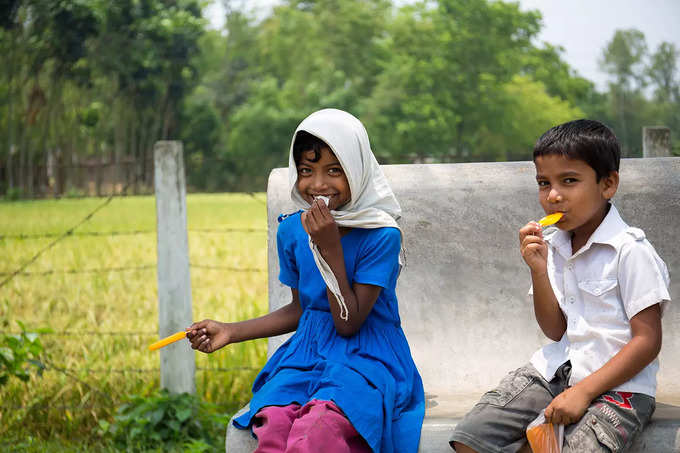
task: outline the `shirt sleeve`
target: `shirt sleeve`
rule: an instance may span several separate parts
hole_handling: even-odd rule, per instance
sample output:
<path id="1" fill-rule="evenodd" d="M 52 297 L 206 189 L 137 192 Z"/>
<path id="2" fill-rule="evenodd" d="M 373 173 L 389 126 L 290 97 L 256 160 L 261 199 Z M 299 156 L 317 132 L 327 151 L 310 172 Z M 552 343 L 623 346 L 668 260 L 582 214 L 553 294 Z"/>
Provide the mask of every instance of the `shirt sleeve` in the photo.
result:
<path id="1" fill-rule="evenodd" d="M 396 281 L 399 271 L 399 257 L 401 246 L 401 232 L 396 228 L 388 227 L 384 227 L 371 232 L 362 248 L 361 255 L 358 260 L 354 277 L 354 282 L 358 283 L 374 285 L 386 288 L 396 285 Z"/>
<path id="2" fill-rule="evenodd" d="M 280 223 L 277 232 L 277 248 L 279 263 L 279 279 L 281 283 L 292 288 L 298 288 L 299 276 L 294 250 L 294 242 L 291 231 L 289 231 L 288 224 L 284 219 L 284 222 Z"/>
<path id="3" fill-rule="evenodd" d="M 626 245 L 621 252 L 618 277 L 621 296 L 623 301 L 624 308 L 629 319 L 641 311 L 657 303 L 661 304 L 662 314 L 668 301 L 670 301 L 669 286 L 669 276 L 667 268 L 650 243 L 646 240 L 637 240 Z"/>

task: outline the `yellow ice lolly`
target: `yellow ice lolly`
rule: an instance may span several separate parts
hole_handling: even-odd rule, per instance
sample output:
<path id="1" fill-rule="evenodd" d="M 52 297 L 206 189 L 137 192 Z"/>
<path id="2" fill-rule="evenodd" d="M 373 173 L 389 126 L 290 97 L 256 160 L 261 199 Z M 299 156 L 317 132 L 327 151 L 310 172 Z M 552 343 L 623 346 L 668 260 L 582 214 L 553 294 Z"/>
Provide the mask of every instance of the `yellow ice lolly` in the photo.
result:
<path id="1" fill-rule="evenodd" d="M 162 339 L 150 345 L 149 345 L 148 349 L 151 351 L 159 349 L 167 345 L 180 340 L 186 337 L 186 332 L 181 331 Z"/>
<path id="2" fill-rule="evenodd" d="M 556 212 L 556 213 L 551 214 L 544 217 L 537 222 L 543 227 L 546 227 L 552 225 L 556 223 L 563 217 L 564 213 L 560 212 Z"/>

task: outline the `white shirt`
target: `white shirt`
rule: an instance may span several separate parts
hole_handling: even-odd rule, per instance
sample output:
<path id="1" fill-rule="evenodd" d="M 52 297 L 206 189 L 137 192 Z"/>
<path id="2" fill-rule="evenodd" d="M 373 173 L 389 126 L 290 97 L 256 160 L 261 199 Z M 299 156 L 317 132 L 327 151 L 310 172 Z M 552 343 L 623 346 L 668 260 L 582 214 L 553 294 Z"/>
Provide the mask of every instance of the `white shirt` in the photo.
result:
<path id="1" fill-rule="evenodd" d="M 538 350 L 531 358 L 531 363 L 548 382 L 553 378 L 558 367 L 569 359 L 572 367 L 569 385 L 573 385 L 598 370 L 623 348 L 632 338 L 630 319 L 645 308 L 661 302 L 661 313 L 670 299 L 668 287 L 669 275 L 665 264 L 645 237 L 643 230 L 628 226 L 621 218 L 613 204 L 605 218 L 582 248 L 572 255 L 570 233 L 555 229 L 544 234 L 548 247 L 548 275 L 554 292 L 567 323 L 566 331 L 560 341 L 551 343 Z M 654 397 L 656 392 L 656 375 L 659 366 L 658 357 L 630 380 L 611 390 L 641 393 Z"/>

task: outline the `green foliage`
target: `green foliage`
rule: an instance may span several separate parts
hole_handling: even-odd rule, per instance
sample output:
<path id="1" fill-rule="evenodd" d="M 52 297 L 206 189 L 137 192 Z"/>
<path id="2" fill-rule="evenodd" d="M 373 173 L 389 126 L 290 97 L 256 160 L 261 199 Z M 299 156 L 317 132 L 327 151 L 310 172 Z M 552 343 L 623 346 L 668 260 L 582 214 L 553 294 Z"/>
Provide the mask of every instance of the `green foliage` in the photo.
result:
<path id="1" fill-rule="evenodd" d="M 14 187 L 6 189 L 5 196 L 4 198 L 9 201 L 15 201 L 21 199 L 23 195 L 23 190 L 19 187 Z"/>
<path id="2" fill-rule="evenodd" d="M 121 448 L 141 450 L 159 447 L 164 450 L 175 447 L 184 446 L 186 451 L 200 452 L 216 448 L 223 442 L 218 432 L 222 433 L 229 416 L 218 413 L 215 405 L 204 402 L 195 396 L 188 394 L 172 394 L 163 389 L 148 396 L 132 395 L 126 403 L 119 407 L 112 423 L 103 420 L 99 422 L 102 433 L 105 437 L 109 437 Z"/>
<path id="3" fill-rule="evenodd" d="M 193 191 L 264 190 L 271 167 L 285 166 L 293 129 L 306 115 L 325 106 L 348 110 L 360 118 L 367 127 L 374 151 L 381 163 L 501 160 L 518 158 L 534 139 L 539 126 L 579 114 L 611 125 L 623 144 L 625 156 L 640 155 L 641 127 L 648 125 L 670 126 L 676 150 L 680 145 L 680 84 L 677 73 L 680 56 L 675 46 L 664 42 L 652 53 L 638 30 L 617 30 L 603 51 L 601 63 L 612 79 L 603 93 L 565 62 L 562 48 L 535 42 L 542 26 L 539 12 L 521 10 L 516 2 L 485 0 L 446 0 L 403 2 L 384 0 L 283 0 L 265 16 L 251 13 L 247 2 L 222 2 L 227 11 L 224 30 L 210 30 L 202 16 L 203 0 L 122 0 L 114 2 L 95 0 L 27 0 L 5 2 L 0 13 L 0 105 L 5 108 L 0 116 L 0 193 L 21 189 L 23 196 L 33 197 L 35 188 L 63 194 L 72 185 L 98 184 L 93 175 L 84 178 L 69 166 L 87 160 L 134 160 L 137 164 L 129 172 L 141 179 L 139 187 L 151 187 L 152 146 L 158 139 L 181 139 L 184 143 L 188 181 Z M 51 174 L 36 167 L 53 158 L 64 168 Z M 516 100 L 524 92 L 537 94 L 536 100 Z M 512 91 L 519 83 L 528 89 Z"/>
<path id="4" fill-rule="evenodd" d="M 0 337 L 0 386 L 5 385 L 11 377 L 15 377 L 25 382 L 29 380 L 31 374 L 31 370 L 34 370 L 38 376 L 42 376 L 45 366 L 43 362 L 44 350 L 38 334 L 48 332 L 50 329 L 40 329 L 38 333 L 34 332 L 27 332 L 23 322 L 17 321 L 21 329 L 20 334 L 3 334 Z M 3 325 L 6 327 L 10 325 L 6 320 Z"/>

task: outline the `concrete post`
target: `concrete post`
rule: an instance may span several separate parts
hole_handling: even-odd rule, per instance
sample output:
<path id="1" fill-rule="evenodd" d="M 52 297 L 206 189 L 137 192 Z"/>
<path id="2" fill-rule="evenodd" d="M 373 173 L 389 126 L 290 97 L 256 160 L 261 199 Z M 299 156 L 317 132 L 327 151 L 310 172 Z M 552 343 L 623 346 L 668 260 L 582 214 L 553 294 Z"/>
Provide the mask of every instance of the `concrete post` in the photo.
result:
<path id="1" fill-rule="evenodd" d="M 159 336 L 163 338 L 181 330 L 190 325 L 192 320 L 191 291 L 188 247 L 185 180 L 182 145 L 180 141 L 158 141 L 154 147 L 156 208 L 157 216 L 157 266 L 159 317 Z M 195 354 L 185 339 L 160 349 L 161 386 L 173 393 L 195 393 Z"/>
<path id="2" fill-rule="evenodd" d="M 655 127 L 643 127 L 643 157 L 671 157 L 671 142 L 670 129 L 662 126 Z"/>

